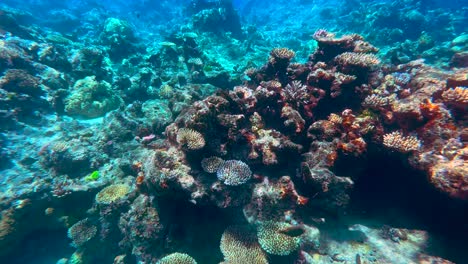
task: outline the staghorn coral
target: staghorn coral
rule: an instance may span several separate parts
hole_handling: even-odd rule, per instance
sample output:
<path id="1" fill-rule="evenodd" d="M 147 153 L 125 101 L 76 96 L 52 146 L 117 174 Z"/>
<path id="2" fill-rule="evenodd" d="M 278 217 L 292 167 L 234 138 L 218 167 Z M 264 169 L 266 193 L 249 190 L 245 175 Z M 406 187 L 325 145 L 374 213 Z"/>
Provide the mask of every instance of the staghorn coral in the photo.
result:
<path id="1" fill-rule="evenodd" d="M 287 48 L 274 48 L 270 53 L 269 62 L 272 64 L 280 63 L 284 62 L 288 62 L 293 58 L 295 57 L 295 52 Z"/>
<path id="2" fill-rule="evenodd" d="M 126 197 L 130 192 L 131 191 L 131 187 L 129 185 L 125 184 L 115 184 L 106 187 L 99 192 L 95 197 L 96 203 L 101 204 L 111 204 L 119 201 Z"/>
<path id="3" fill-rule="evenodd" d="M 230 186 L 234 186 L 241 185 L 247 182 L 252 177 L 252 173 L 248 165 L 242 161 L 236 160 L 227 160 L 220 165 L 216 173 L 219 180 L 225 184 Z"/>
<path id="4" fill-rule="evenodd" d="M 383 144 L 388 148 L 396 150 L 400 152 L 405 153 L 418 150 L 421 146 L 421 142 L 419 141 L 417 137 L 411 136 L 404 136 L 400 131 L 396 131 L 391 133 L 383 135 Z"/>
<path id="5" fill-rule="evenodd" d="M 310 104 L 312 98 L 308 91 L 307 86 L 296 80 L 290 83 L 283 89 L 282 94 L 284 98 L 284 100 L 296 108 L 300 107 L 301 105 L 305 105 Z"/>
<path id="6" fill-rule="evenodd" d="M 179 144 L 184 147 L 185 147 L 190 150 L 197 150 L 203 148 L 205 145 L 205 140 L 202 134 L 199 132 L 195 130 L 187 128 L 182 128 L 178 130 L 176 139 Z"/>
<path id="7" fill-rule="evenodd" d="M 85 243 L 89 241 L 96 235 L 97 231 L 97 230 L 96 226 L 92 224 L 90 220 L 87 218 L 76 223 L 68 229 L 68 236 L 73 242 L 73 246 L 77 247 L 81 247 L 86 244 Z"/>
<path id="8" fill-rule="evenodd" d="M 396 99 L 396 94 L 392 94 L 391 96 L 385 97 L 374 94 L 367 96 L 362 103 L 363 106 L 366 107 L 378 110 L 392 105 L 392 104 Z"/>
<path id="9" fill-rule="evenodd" d="M 184 253 L 181 253 L 177 252 L 166 256 L 159 260 L 156 264 L 197 264 L 197 262 L 190 256 Z"/>
<path id="10" fill-rule="evenodd" d="M 278 255 L 283 256 L 288 255 L 295 251 L 300 247 L 301 239 L 295 234 L 295 236 L 287 234 L 290 232 L 293 233 L 298 230 L 301 235 L 304 232 L 302 228 L 298 226 L 293 226 L 284 222 L 280 222 L 266 221 L 261 223 L 260 223 L 257 229 L 257 234 L 259 243 L 264 250 L 268 253 L 274 255 Z"/>
<path id="11" fill-rule="evenodd" d="M 254 230 L 247 226 L 229 226 L 223 233 L 221 238 L 220 245 L 220 249 L 224 257 L 225 263 L 236 264 L 242 264 L 246 263 L 257 264 L 266 264 L 268 263 L 267 259 L 258 242 L 257 236 Z"/>
<path id="12" fill-rule="evenodd" d="M 215 156 L 211 157 L 205 158 L 201 161 L 201 165 L 204 171 L 208 173 L 216 173 L 219 168 L 224 162 L 224 160 L 218 157 L 214 157 Z"/>

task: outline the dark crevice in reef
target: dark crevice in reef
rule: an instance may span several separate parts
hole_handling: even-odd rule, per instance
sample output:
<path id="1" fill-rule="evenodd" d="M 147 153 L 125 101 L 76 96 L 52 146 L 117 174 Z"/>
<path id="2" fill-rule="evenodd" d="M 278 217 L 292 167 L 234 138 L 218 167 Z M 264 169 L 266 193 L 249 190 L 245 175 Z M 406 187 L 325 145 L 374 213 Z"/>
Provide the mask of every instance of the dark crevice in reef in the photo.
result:
<path id="1" fill-rule="evenodd" d="M 167 227 L 166 236 L 170 238 L 164 246 L 173 249 L 174 252 L 184 252 L 195 258 L 200 263 L 218 263 L 222 261 L 223 257 L 219 249 L 219 244 L 222 233 L 228 226 L 238 222 L 235 216 L 239 216 L 239 208 L 234 209 L 222 210 L 214 206 L 200 205 L 193 204 L 182 200 L 168 199 L 160 199 L 158 203 L 159 205 L 160 219 Z"/>
<path id="2" fill-rule="evenodd" d="M 37 230 L 27 235 L 12 252 L 5 256 L 0 258 L 0 263 L 17 264 L 43 264 L 56 263 L 58 259 L 71 255 L 76 250 L 70 245 L 70 241 L 67 236 L 67 229 L 50 230 L 46 229 L 47 230 Z M 32 218 L 31 221 L 35 221 Z"/>
<path id="3" fill-rule="evenodd" d="M 468 233 L 466 222 L 468 218 L 468 203 L 454 200 L 434 188 L 428 182 L 424 173 L 411 168 L 405 159 L 399 154 L 385 152 L 370 146 L 367 160 L 359 163 L 354 160 L 350 162 L 342 161 L 341 167 L 346 166 L 363 167 L 353 172 L 363 171 L 354 177 L 355 186 L 351 195 L 351 202 L 348 214 L 345 221 L 351 224 L 361 224 L 379 227 L 386 225 L 394 227 L 422 230 L 426 230 L 431 238 L 428 243 L 427 252 L 462 264 L 465 260 L 462 252 L 468 247 L 468 243 L 465 238 Z"/>

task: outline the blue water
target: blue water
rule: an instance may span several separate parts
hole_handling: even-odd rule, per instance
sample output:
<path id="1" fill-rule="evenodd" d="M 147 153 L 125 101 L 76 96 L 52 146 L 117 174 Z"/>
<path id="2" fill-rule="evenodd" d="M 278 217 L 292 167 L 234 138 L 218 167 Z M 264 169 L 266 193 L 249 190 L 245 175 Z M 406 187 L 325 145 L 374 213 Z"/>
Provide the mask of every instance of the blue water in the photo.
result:
<path id="1" fill-rule="evenodd" d="M 467 263 L 468 201 L 466 170 L 466 127 L 468 72 L 468 1 L 464 0 L 165 0 L 69 0 L 1 0 L 0 11 L 0 263 L 28 264 L 135 263 L 174 263 L 160 260 L 174 252 L 186 253 L 194 259 L 179 263 L 279 263 L 421 263 Z M 264 245 L 259 231 L 270 219 L 296 227 L 277 231 L 282 241 Z M 399 131 L 420 144 L 408 151 L 384 143 L 383 135 Z M 252 232 L 238 235 L 247 241 L 235 241 L 229 250 L 223 248 L 223 233 L 230 225 L 241 225 Z M 283 254 L 273 254 L 276 244 L 288 239 L 300 239 L 296 247 Z M 384 103 L 368 107 L 362 102 L 371 95 L 381 96 Z M 100 200 L 101 195 L 109 195 L 116 199 L 108 203 Z M 104 194 L 107 186 L 125 189 Z M 219 164 L 203 164 L 214 155 Z M 455 90 L 466 97 L 449 97 Z M 244 259 L 255 253 L 257 262 Z M 341 55 L 353 57 L 340 64 Z"/>

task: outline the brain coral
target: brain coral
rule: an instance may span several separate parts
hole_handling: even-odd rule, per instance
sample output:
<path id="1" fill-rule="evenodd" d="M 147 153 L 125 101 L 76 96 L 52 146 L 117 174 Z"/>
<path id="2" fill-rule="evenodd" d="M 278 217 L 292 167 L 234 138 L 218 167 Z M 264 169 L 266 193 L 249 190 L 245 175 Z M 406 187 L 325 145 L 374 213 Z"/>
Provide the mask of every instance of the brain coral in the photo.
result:
<path id="1" fill-rule="evenodd" d="M 264 253 L 261 249 L 258 243 L 256 234 L 251 230 L 247 227 L 243 226 L 229 226 L 224 232 L 221 238 L 220 249 L 223 254 L 225 259 L 225 263 L 236 264 L 242 264 L 246 263 L 257 264 L 264 264 L 268 263 L 266 257 Z"/>
<path id="2" fill-rule="evenodd" d="M 252 174 L 251 170 L 247 164 L 241 161 L 237 160 L 229 160 L 222 163 L 219 167 L 217 171 L 217 176 L 220 181 L 227 185 L 234 186 L 240 185 L 245 183 L 251 178 Z"/>
<path id="3" fill-rule="evenodd" d="M 176 139 L 179 144 L 191 150 L 197 150 L 203 148 L 205 145 L 205 140 L 202 134 L 199 132 L 192 129 L 186 128 L 182 128 L 178 130 Z"/>
<path id="4" fill-rule="evenodd" d="M 109 204 L 117 201 L 123 198 L 130 192 L 131 188 L 131 187 L 125 184 L 114 184 L 116 185 L 111 185 L 101 190 L 96 196 L 96 202 L 99 204 Z"/>
<path id="5" fill-rule="evenodd" d="M 288 233 L 286 232 L 295 226 L 293 226 L 284 222 L 279 222 L 267 221 L 260 224 L 257 230 L 257 234 L 261 247 L 268 253 L 274 255 L 278 255 L 283 256 L 288 255 L 295 251 L 299 248 L 301 241 L 299 237 L 286 234 Z"/>
<path id="6" fill-rule="evenodd" d="M 95 118 L 101 116 L 114 109 L 118 108 L 123 101 L 112 89 L 110 84 L 105 81 L 97 81 L 95 76 L 89 76 L 76 82 L 71 93 L 65 101 L 65 111 L 70 115 L 79 116 L 87 118 Z"/>
<path id="7" fill-rule="evenodd" d="M 93 238 L 96 234 L 97 230 L 96 226 L 95 226 L 86 218 L 76 223 L 71 227 L 69 228 L 68 233 L 68 237 L 72 239 L 73 241 L 73 246 L 78 247 L 80 247 Z"/>
<path id="8" fill-rule="evenodd" d="M 166 256 L 158 261 L 157 264 L 196 264 L 197 262 L 190 256 L 184 253 L 173 253 L 171 254 Z"/>

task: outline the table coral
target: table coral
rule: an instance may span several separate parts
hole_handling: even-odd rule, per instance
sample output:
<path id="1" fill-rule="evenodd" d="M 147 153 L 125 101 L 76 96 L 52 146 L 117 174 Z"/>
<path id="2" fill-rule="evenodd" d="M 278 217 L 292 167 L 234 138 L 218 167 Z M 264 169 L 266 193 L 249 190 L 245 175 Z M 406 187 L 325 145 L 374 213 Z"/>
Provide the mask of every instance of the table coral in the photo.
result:
<path id="1" fill-rule="evenodd" d="M 95 236 L 97 232 L 97 230 L 96 226 L 91 223 L 89 219 L 84 219 L 74 224 L 73 226 L 69 228 L 68 233 L 69 238 L 73 240 L 73 245 L 76 247 L 81 247 Z"/>
<path id="2" fill-rule="evenodd" d="M 131 191 L 131 187 L 125 184 L 115 184 L 107 187 L 101 190 L 96 196 L 96 202 L 99 204 L 110 204 L 118 201 L 124 198 Z"/>
<path id="3" fill-rule="evenodd" d="M 240 264 L 245 263 L 266 264 L 268 263 L 267 258 L 265 254 L 262 250 L 258 242 L 257 236 L 254 230 L 247 226 L 229 226 L 223 233 L 221 237 L 220 245 L 220 249 L 223 254 L 225 263 Z"/>

